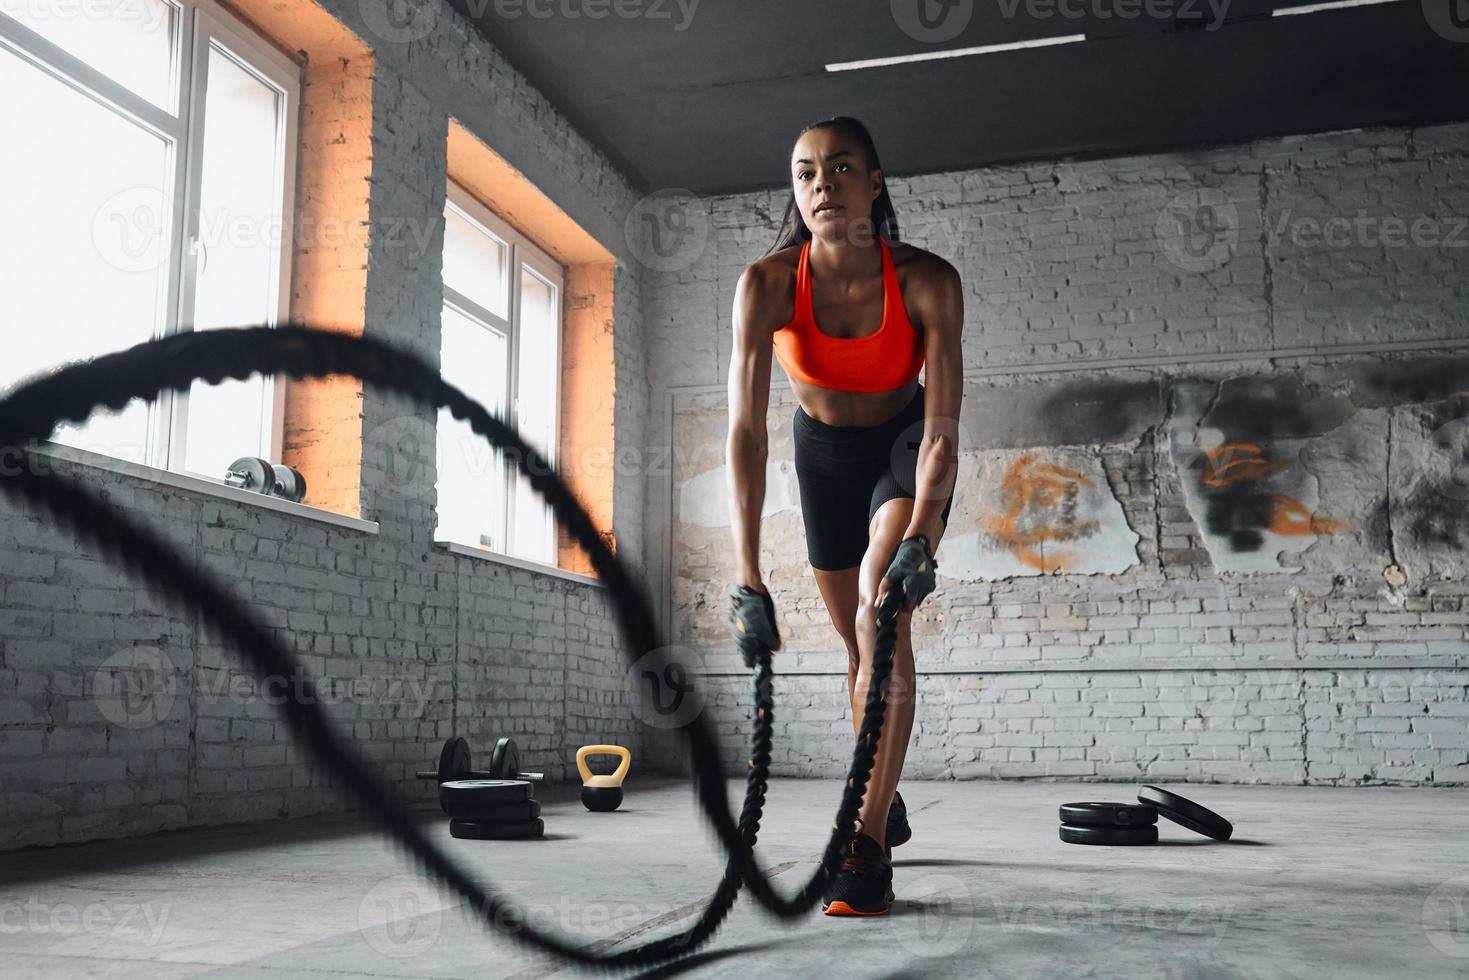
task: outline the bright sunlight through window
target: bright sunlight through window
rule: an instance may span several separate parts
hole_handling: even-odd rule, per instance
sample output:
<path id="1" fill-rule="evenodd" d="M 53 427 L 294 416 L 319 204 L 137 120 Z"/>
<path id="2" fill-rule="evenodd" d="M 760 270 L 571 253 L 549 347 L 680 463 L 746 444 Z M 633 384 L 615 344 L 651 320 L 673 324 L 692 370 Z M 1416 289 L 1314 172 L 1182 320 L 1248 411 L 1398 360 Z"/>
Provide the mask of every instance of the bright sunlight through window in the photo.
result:
<path id="1" fill-rule="evenodd" d="M 441 369 L 445 379 L 517 426 L 526 440 L 552 463 L 556 463 L 561 319 L 562 270 L 552 259 L 452 182 L 446 212 L 444 264 L 445 303 L 443 321 Z M 439 539 L 549 564 L 556 564 L 554 523 L 550 510 L 524 479 L 464 423 L 441 411 L 438 420 L 438 461 Z"/>
<path id="2" fill-rule="evenodd" d="M 276 323 L 284 316 L 289 254 L 293 125 L 299 70 L 211 2 L 0 0 L 0 91 L 26 96 L 0 99 L 0 124 L 8 145 L 0 157 L 0 180 L 8 190 L 0 206 L 0 270 L 5 318 L 15 336 L 0 367 L 0 389 L 70 361 L 100 355 L 178 331 Z M 198 383 L 187 396 L 164 395 L 58 429 L 54 439 L 93 452 L 216 479 L 241 455 L 280 459 L 275 384 L 259 378 L 212 387 Z"/>

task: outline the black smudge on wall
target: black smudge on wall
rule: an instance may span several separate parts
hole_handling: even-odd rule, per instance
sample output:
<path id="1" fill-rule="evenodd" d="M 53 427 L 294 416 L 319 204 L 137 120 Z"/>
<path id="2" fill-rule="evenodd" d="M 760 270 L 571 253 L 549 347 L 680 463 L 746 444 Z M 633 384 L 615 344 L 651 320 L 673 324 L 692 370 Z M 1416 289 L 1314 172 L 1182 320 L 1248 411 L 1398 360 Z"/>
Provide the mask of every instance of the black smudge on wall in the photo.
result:
<path id="1" fill-rule="evenodd" d="M 1201 426 L 1219 429 L 1224 433 L 1226 442 L 1246 442 L 1260 444 L 1276 439 L 1298 439 L 1323 435 L 1342 425 L 1356 410 L 1356 406 L 1344 395 L 1307 386 L 1297 375 L 1255 376 L 1232 378 L 1220 384 L 1217 399 L 1201 421 Z"/>
<path id="2" fill-rule="evenodd" d="M 1413 484 L 1413 490 L 1397 505 L 1409 530 L 1420 546 L 1433 550 L 1469 550 L 1469 395 L 1459 395 L 1441 400 L 1413 411 L 1412 415 L 1428 438 L 1429 466 Z"/>
<path id="3" fill-rule="evenodd" d="M 1450 358 L 1419 358 L 1411 360 L 1347 365 L 1342 372 L 1345 379 L 1351 382 L 1353 390 L 1352 400 L 1360 408 L 1379 408 L 1444 400 L 1469 387 L 1469 357 Z"/>
<path id="4" fill-rule="evenodd" d="M 1127 378 L 1074 380 L 1025 385 L 967 385 L 963 407 L 964 439 L 969 448 L 998 449 L 1021 449 L 1063 446 L 1094 446 L 1135 442 L 1163 419 L 1165 408 L 1165 379 L 1156 377 L 1144 379 Z"/>
<path id="5" fill-rule="evenodd" d="M 1211 535 L 1226 540 L 1232 552 L 1251 553 L 1261 550 L 1264 543 L 1264 530 L 1269 527 L 1275 504 L 1256 487 L 1235 486 L 1205 492 L 1208 503 L 1206 514 L 1206 528 Z"/>

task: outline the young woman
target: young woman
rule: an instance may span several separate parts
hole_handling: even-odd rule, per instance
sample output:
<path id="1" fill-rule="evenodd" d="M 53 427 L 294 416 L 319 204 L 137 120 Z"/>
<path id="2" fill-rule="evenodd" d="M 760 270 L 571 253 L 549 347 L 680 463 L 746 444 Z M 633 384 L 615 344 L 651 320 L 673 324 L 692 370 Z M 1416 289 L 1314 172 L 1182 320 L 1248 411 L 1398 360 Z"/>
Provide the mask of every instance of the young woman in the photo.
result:
<path id="1" fill-rule="evenodd" d="M 727 450 L 737 571 L 730 616 L 737 642 L 758 636 L 773 650 L 780 646 L 774 610 L 759 567 L 759 536 L 768 442 L 766 424 L 773 353 L 781 361 L 799 404 L 793 419 L 795 459 L 809 560 L 834 628 L 846 647 L 854 732 L 860 729 L 876 645 L 876 611 L 889 587 L 903 587 L 904 599 L 881 739 L 853 843 L 822 904 L 833 915 L 883 915 L 893 903 L 891 848 L 911 837 L 901 797 L 894 797 L 913 723 L 914 666 L 910 629 L 911 611 L 933 586 L 933 560 L 948 518 L 955 472 L 962 379 L 962 285 L 953 265 L 933 254 L 898 241 L 897 221 L 873 141 L 864 125 L 848 116 L 812 124 L 801 133 L 790 158 L 793 192 L 775 248 L 745 270 L 738 284 L 734 305 Z M 916 376 L 926 366 L 925 386 Z"/>

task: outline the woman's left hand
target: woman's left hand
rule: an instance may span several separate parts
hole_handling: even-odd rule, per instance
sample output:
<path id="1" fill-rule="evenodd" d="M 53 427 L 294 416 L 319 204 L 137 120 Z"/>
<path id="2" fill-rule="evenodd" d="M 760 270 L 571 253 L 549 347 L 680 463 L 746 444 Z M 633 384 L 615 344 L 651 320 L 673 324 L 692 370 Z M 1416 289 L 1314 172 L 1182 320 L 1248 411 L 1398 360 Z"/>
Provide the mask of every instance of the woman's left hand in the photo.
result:
<path id="1" fill-rule="evenodd" d="M 935 563 L 926 534 L 917 534 L 905 539 L 899 544 L 878 588 L 877 603 L 880 608 L 891 588 L 899 588 L 903 598 L 903 611 L 911 612 L 936 588 Z"/>

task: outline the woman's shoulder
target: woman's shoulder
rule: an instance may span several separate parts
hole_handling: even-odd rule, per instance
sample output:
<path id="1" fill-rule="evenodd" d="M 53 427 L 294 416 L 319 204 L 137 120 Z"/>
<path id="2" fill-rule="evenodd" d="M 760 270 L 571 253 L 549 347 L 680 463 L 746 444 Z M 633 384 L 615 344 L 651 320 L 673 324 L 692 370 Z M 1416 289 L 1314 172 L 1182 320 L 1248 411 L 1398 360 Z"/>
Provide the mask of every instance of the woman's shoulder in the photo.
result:
<path id="1" fill-rule="evenodd" d="M 760 298 L 778 300 L 789 294 L 793 295 L 801 245 L 795 245 L 763 256 L 747 266 L 742 277 L 750 291 Z"/>
<path id="2" fill-rule="evenodd" d="M 935 253 L 906 242 L 890 242 L 889 247 L 895 269 L 905 280 L 920 282 L 936 286 L 940 285 L 950 278 L 957 280 L 959 274 L 956 268 L 947 260 Z"/>
<path id="3" fill-rule="evenodd" d="M 794 277 L 799 263 L 799 259 L 803 246 L 798 243 L 763 256 L 750 264 L 746 271 L 756 277 L 772 281 L 780 281 L 787 277 Z"/>
<path id="4" fill-rule="evenodd" d="M 796 273 L 801 247 L 793 246 L 764 256 L 748 265 L 741 276 L 738 290 L 739 302 L 750 322 L 763 324 L 772 332 L 787 322 L 792 316 L 796 289 Z"/>
<path id="5" fill-rule="evenodd" d="M 930 251 L 905 243 L 890 243 L 890 250 L 902 297 L 911 322 L 920 329 L 926 329 L 928 324 L 944 322 L 952 317 L 949 311 L 962 307 L 962 283 L 957 269 L 947 260 Z"/>

